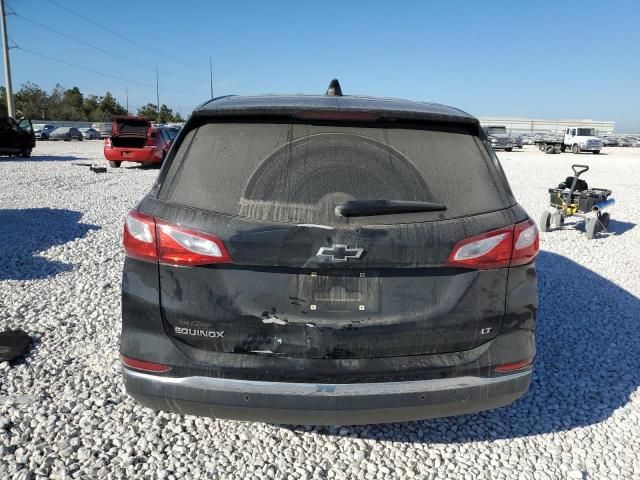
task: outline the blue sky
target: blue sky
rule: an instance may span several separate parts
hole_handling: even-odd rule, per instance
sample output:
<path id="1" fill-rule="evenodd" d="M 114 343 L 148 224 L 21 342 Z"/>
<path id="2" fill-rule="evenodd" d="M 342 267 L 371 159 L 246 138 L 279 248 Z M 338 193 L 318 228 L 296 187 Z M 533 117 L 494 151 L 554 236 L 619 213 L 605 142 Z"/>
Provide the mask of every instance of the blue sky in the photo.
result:
<path id="1" fill-rule="evenodd" d="M 214 94 L 289 93 L 322 93 L 333 76 L 340 79 L 344 92 L 439 102 L 462 108 L 477 116 L 489 115 L 616 120 L 616 132 L 640 132 L 640 1 L 420 1 L 355 1 L 351 2 L 253 1 L 98 1 L 54 0 L 61 4 L 157 52 L 132 44 L 78 17 L 47 0 L 5 0 L 20 15 L 152 68 L 127 62 L 55 34 L 20 17 L 8 16 L 9 37 L 20 47 L 124 79 L 110 79 L 19 50 L 11 50 L 14 89 L 29 80 L 49 90 L 58 82 L 66 87 L 77 86 L 85 93 L 103 94 L 108 89 L 124 104 L 127 87 L 132 108 L 155 100 L 155 65 L 160 69 L 160 101 L 184 113 L 209 97 L 209 55 L 214 59 Z"/>

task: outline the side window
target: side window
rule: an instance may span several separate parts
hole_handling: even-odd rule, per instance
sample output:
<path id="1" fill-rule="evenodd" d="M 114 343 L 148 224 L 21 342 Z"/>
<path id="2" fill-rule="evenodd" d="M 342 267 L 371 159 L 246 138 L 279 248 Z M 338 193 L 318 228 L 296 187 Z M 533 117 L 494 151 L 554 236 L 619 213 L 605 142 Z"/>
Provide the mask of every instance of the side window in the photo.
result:
<path id="1" fill-rule="evenodd" d="M 574 136 L 576 135 L 576 129 L 572 129 L 571 131 L 571 135 Z"/>
<path id="2" fill-rule="evenodd" d="M 24 131 L 31 133 L 33 132 L 33 128 L 30 120 L 28 119 L 22 119 L 19 123 L 19 127 Z"/>

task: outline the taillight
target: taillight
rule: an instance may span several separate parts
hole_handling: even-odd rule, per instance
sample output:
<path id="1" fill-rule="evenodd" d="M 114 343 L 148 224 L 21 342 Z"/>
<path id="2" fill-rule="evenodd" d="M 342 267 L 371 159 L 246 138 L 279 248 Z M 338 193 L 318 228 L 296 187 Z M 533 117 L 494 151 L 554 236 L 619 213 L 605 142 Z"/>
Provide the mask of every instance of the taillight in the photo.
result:
<path id="1" fill-rule="evenodd" d="M 539 246 L 539 236 L 534 221 L 528 220 L 512 226 L 495 230 L 462 240 L 455 245 L 447 261 L 447 265 L 476 269 L 483 269 L 502 268 L 510 266 L 523 265 L 533 261 L 538 252 Z"/>
<path id="2" fill-rule="evenodd" d="M 141 213 L 134 210 L 126 217 L 124 232 L 124 247 L 127 255 L 138 259 L 180 266 L 189 266 L 228 263 L 232 263 L 231 258 L 221 240 L 213 235 L 172 224 Z"/>
<path id="3" fill-rule="evenodd" d="M 502 268 L 508 266 L 511 258 L 513 239 L 513 227 L 508 227 L 479 235 L 465 239 L 457 243 L 451 253 L 447 262 L 450 265 L 478 269 Z"/>
<path id="4" fill-rule="evenodd" d="M 539 250 L 539 233 L 536 224 L 530 219 L 515 225 L 514 234 L 514 248 L 511 261 L 511 265 L 514 266 L 527 264 L 534 260 Z"/>
<path id="5" fill-rule="evenodd" d="M 121 359 L 122 363 L 127 367 L 146 372 L 159 373 L 165 373 L 171 370 L 171 367 L 167 365 L 139 360 L 124 356 L 122 356 Z"/>
<path id="6" fill-rule="evenodd" d="M 158 220 L 156 224 L 156 230 L 158 237 L 158 249 L 160 262 L 169 264 L 189 266 L 210 264 L 233 263 L 221 240 L 213 235 L 177 226 Z"/>
<path id="7" fill-rule="evenodd" d="M 151 216 L 146 215 L 134 210 L 129 213 L 125 222 L 123 241 L 125 250 L 128 256 L 143 260 L 152 261 L 158 260 L 158 255 L 156 241 L 156 234 L 155 219 Z"/>

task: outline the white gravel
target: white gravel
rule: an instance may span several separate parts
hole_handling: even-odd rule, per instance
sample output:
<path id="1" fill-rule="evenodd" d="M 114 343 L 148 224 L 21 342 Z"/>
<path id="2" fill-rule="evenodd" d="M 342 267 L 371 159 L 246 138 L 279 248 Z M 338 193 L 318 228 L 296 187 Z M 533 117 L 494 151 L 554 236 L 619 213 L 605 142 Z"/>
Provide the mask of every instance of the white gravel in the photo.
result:
<path id="1" fill-rule="evenodd" d="M 640 149 L 606 149 L 607 155 L 544 155 L 530 147 L 525 152 L 499 153 L 517 198 L 537 221 L 547 202 L 547 189 L 567 176 L 574 161 L 592 166 L 586 177 L 589 184 L 613 189 L 618 203 L 612 210 L 611 235 L 589 242 L 581 232 L 571 229 L 543 234 L 539 268 L 540 304 L 538 330 L 538 351 L 533 385 L 527 396 L 511 406 L 482 414 L 420 422 L 351 428 L 291 428 L 154 413 L 137 405 L 123 393 L 118 352 L 122 225 L 125 214 L 148 189 L 158 170 L 128 166 L 99 176 L 71 162 L 101 161 L 101 142 L 39 143 L 32 159 L 0 159 L 0 329 L 21 327 L 38 339 L 26 359 L 16 365 L 0 364 L 0 478 L 150 478 L 157 479 L 242 478 L 336 478 L 593 479 L 640 478 L 640 225 Z"/>

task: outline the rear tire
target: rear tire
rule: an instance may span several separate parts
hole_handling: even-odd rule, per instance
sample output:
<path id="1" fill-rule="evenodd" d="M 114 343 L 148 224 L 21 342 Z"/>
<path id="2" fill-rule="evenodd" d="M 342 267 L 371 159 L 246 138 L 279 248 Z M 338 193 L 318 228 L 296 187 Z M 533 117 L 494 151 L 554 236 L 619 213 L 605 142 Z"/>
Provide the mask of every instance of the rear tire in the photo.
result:
<path id="1" fill-rule="evenodd" d="M 121 162 L 117 161 L 110 161 L 108 162 L 110 166 L 110 167 L 115 168 L 119 168 L 121 166 Z"/>
<path id="2" fill-rule="evenodd" d="M 610 214 L 607 212 L 600 214 L 599 221 L 600 225 L 600 229 L 605 229 L 608 227 L 610 219 Z"/>
<path id="3" fill-rule="evenodd" d="M 544 232 L 549 232 L 551 229 L 551 213 L 548 211 L 544 211 L 541 217 L 540 224 L 540 230 Z"/>
<path id="4" fill-rule="evenodd" d="M 513 148 L 511 147 L 509 148 L 505 148 L 505 151 L 508 152 L 512 152 Z"/>
<path id="5" fill-rule="evenodd" d="M 598 230 L 599 223 L 597 218 L 589 218 L 586 223 L 585 230 L 586 237 L 590 240 L 596 238 Z"/>
<path id="6" fill-rule="evenodd" d="M 591 153 L 596 154 L 600 154 L 600 150 L 595 150 Z"/>
<path id="7" fill-rule="evenodd" d="M 25 158 L 29 158 L 31 157 L 32 149 L 25 149 L 21 154 L 22 157 Z"/>
<path id="8" fill-rule="evenodd" d="M 579 154 L 580 152 L 580 148 L 578 144 L 574 144 L 572 147 L 572 152 L 575 154 Z"/>

